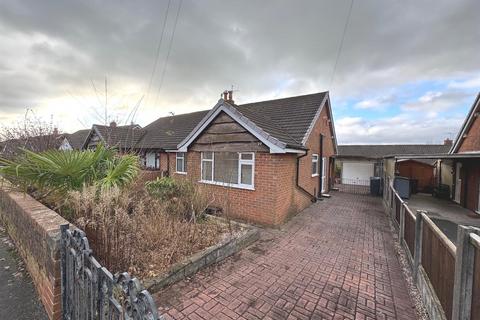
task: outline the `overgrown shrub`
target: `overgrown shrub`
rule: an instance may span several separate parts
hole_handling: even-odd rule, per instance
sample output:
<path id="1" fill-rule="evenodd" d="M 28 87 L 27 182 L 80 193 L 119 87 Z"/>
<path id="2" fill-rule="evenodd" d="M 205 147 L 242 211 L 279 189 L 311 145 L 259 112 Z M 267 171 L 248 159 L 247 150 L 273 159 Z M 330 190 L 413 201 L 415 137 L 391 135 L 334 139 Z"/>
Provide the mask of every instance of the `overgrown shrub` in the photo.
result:
<path id="1" fill-rule="evenodd" d="M 154 276 L 162 272 L 172 264 L 196 252 L 217 242 L 221 236 L 229 231 L 227 226 L 207 220 L 201 221 L 186 220 L 179 212 L 172 214 L 171 202 L 165 202 L 150 196 L 148 192 L 129 188 L 112 188 L 99 191 L 91 186 L 81 190 L 69 193 L 69 202 L 74 217 L 73 222 L 86 232 L 95 256 L 110 270 L 114 272 L 127 270 L 139 276 Z M 201 207 L 209 201 L 201 199 L 201 193 L 195 192 L 196 196 L 190 198 L 190 207 Z"/>
<path id="2" fill-rule="evenodd" d="M 145 186 L 147 191 L 151 196 L 160 200 L 170 200 L 174 197 L 179 196 L 181 191 L 180 187 L 173 178 L 169 177 L 162 177 L 155 180 L 146 182 Z"/>
<path id="3" fill-rule="evenodd" d="M 194 222 L 202 218 L 207 208 L 212 201 L 200 189 L 195 187 L 191 181 L 184 179 L 176 180 L 170 177 L 163 177 L 146 183 L 146 189 L 151 197 L 160 201 L 166 213 L 180 217 L 185 220 Z"/>
<path id="4" fill-rule="evenodd" d="M 100 145 L 94 151 L 88 150 L 75 150 L 69 151 L 51 150 L 37 153 L 24 149 L 24 154 L 17 157 L 13 160 L 0 159 L 0 173 L 14 184 L 24 189 L 31 188 L 37 197 L 57 208 L 62 205 L 68 192 L 74 190 L 80 190 L 85 186 L 94 185 L 102 189 L 116 187 L 121 187 L 132 182 L 139 172 L 139 164 L 138 157 L 134 155 L 119 155 L 112 149 Z"/>

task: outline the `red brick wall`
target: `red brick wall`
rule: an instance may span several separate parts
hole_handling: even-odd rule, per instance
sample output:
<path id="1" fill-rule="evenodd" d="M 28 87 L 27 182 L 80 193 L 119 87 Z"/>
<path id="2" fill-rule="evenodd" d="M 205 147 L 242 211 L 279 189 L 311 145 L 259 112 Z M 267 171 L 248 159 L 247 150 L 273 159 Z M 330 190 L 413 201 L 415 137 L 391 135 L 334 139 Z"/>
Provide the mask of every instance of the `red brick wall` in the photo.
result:
<path id="1" fill-rule="evenodd" d="M 331 164 L 332 157 L 335 153 L 330 126 L 328 122 L 330 120 L 330 116 L 326 107 L 324 107 L 305 145 L 309 150 L 308 155 L 300 160 L 300 167 L 301 165 L 299 184 L 311 193 L 318 192 L 319 182 L 320 176 L 312 177 L 311 170 L 312 155 L 317 153 L 320 157 L 320 135 L 323 135 L 323 156 L 327 157 L 327 161 Z M 330 173 L 327 173 L 327 187 L 330 183 Z M 321 174 L 321 167 L 318 172 Z M 332 168 L 330 164 L 328 168 Z"/>
<path id="2" fill-rule="evenodd" d="M 477 116 L 474 120 L 470 128 L 467 133 L 467 135 L 462 141 L 458 150 L 458 152 L 479 151 L 480 151 L 480 117 Z"/>
<path id="3" fill-rule="evenodd" d="M 68 222 L 57 214 L 29 196 L 22 193 L 14 192 L 10 192 L 0 189 L 0 217 L 6 226 L 7 232 L 13 240 L 18 251 L 23 260 L 28 271 L 32 278 L 35 287 L 50 319 L 60 319 L 61 315 L 61 299 L 60 256 L 59 252 L 60 244 L 60 233 L 59 226 Z"/>

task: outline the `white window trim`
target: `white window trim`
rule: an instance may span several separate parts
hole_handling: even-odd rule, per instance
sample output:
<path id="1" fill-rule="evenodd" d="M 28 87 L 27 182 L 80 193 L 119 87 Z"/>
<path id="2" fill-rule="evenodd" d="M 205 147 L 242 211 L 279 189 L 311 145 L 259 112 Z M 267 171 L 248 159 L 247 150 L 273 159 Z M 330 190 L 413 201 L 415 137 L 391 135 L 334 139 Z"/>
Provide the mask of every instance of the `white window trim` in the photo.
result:
<path id="1" fill-rule="evenodd" d="M 185 166 L 185 161 L 186 153 L 182 152 L 177 152 L 176 154 L 175 163 L 176 171 L 174 171 L 178 174 L 181 174 L 186 175 L 187 173 Z M 183 160 L 183 171 L 179 171 L 178 169 L 177 162 L 178 164 L 177 160 L 180 158 Z M 183 156 L 179 157 L 179 153 L 182 154 L 183 154 Z"/>
<path id="2" fill-rule="evenodd" d="M 316 173 L 312 173 L 312 177 L 316 177 L 319 176 L 319 155 L 317 154 L 312 154 L 312 165 L 315 162 L 316 162 L 316 171 L 317 171 Z M 314 161 L 314 159 L 316 156 L 316 160 Z"/>
<path id="3" fill-rule="evenodd" d="M 215 156 L 215 152 L 212 151 L 212 159 L 204 159 L 203 156 L 204 152 L 201 153 L 201 160 L 200 183 L 215 185 L 234 188 L 250 190 L 255 190 L 255 184 L 254 180 L 255 174 L 255 152 L 237 152 L 238 158 L 238 174 L 237 179 L 238 183 L 235 184 L 216 181 L 214 180 Z M 240 183 L 241 175 L 241 165 L 252 165 L 252 184 L 244 184 Z M 212 162 L 211 171 L 212 180 L 203 180 L 203 165 L 204 161 Z M 241 159 L 242 154 L 252 154 L 252 159 L 249 160 Z"/>

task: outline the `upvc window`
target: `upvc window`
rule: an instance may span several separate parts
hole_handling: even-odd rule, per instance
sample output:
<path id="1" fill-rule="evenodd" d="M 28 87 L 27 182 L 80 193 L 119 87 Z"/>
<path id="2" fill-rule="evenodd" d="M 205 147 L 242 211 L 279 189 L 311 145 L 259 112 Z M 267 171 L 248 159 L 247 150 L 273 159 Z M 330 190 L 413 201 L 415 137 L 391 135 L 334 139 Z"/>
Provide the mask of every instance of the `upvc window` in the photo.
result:
<path id="1" fill-rule="evenodd" d="M 201 157 L 201 181 L 203 182 L 250 189 L 254 188 L 254 153 L 218 152 L 202 152 Z"/>
<path id="2" fill-rule="evenodd" d="M 183 152 L 177 152 L 176 155 L 176 172 L 179 173 L 185 174 L 186 172 L 186 154 Z"/>
<path id="3" fill-rule="evenodd" d="M 319 158 L 318 154 L 313 154 L 312 157 L 312 177 L 314 176 L 318 176 L 319 174 Z"/>

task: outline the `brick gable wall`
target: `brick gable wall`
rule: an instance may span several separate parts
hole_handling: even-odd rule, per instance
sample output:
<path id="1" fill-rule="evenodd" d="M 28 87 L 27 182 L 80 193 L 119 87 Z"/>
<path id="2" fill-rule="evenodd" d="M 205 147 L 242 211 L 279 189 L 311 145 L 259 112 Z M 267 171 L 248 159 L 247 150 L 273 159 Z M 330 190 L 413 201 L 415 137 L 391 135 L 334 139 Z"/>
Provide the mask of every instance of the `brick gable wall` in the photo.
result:
<path id="1" fill-rule="evenodd" d="M 476 116 L 470 128 L 467 132 L 466 137 L 462 140 L 460 145 L 458 149 L 458 153 L 464 152 L 479 151 L 480 151 L 480 117 Z M 478 114 L 478 109 L 477 112 Z"/>

